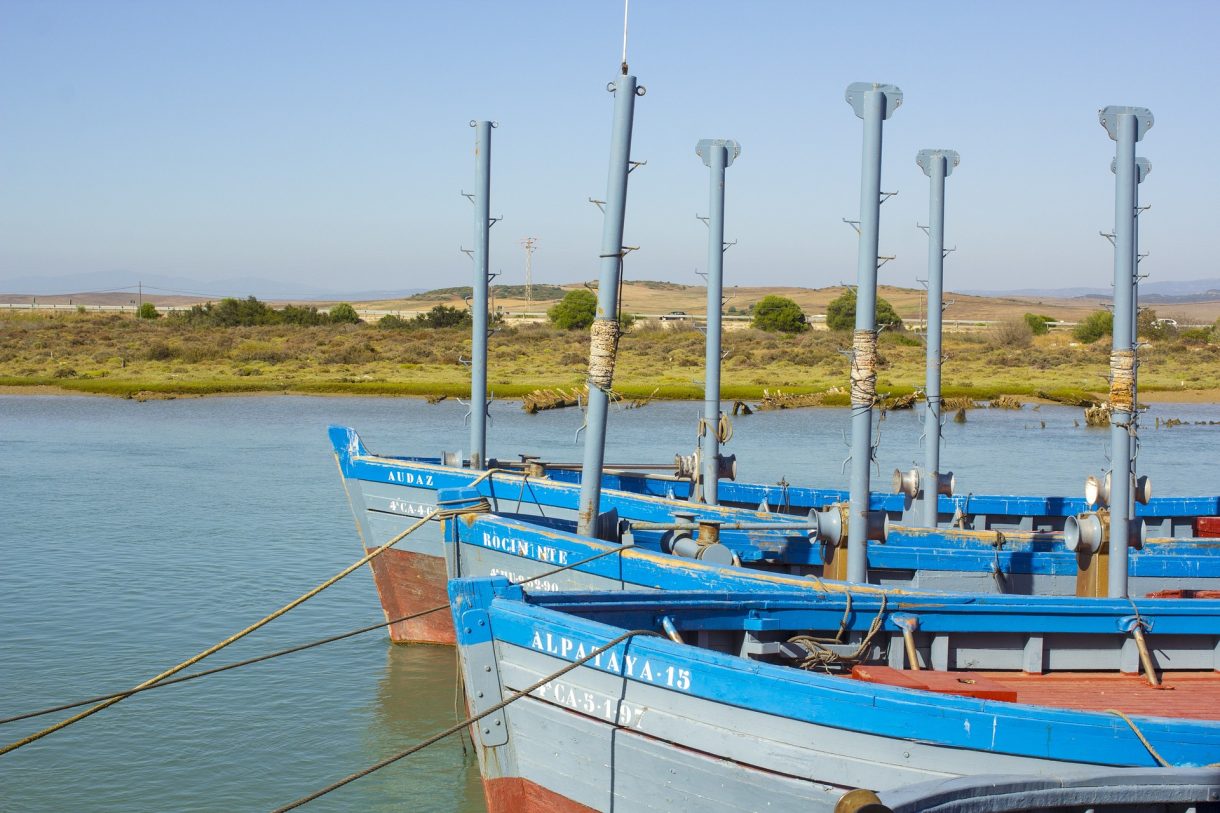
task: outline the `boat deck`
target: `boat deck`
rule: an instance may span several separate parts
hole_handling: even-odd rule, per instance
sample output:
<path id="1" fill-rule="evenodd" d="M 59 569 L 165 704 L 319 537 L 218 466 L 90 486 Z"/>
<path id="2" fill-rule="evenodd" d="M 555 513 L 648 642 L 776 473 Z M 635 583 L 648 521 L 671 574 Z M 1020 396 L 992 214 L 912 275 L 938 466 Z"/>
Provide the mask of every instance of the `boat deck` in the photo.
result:
<path id="1" fill-rule="evenodd" d="M 939 672 L 928 670 L 901 670 L 877 666 L 857 666 L 851 671 L 854 679 L 880 684 L 977 698 L 1084 711 L 1119 711 L 1132 715 L 1220 721 L 1220 673 L 1198 671 L 1161 673 L 1162 686 L 1154 687 L 1141 675 L 1088 672 L 1061 672 L 1042 674 L 1011 672 Z"/>

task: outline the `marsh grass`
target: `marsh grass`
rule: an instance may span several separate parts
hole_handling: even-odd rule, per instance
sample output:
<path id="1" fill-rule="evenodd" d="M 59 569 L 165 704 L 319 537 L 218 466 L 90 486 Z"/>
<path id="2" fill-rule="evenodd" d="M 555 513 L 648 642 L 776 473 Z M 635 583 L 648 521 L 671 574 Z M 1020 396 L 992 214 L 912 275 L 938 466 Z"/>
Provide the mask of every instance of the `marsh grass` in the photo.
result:
<path id="1" fill-rule="evenodd" d="M 283 392 L 457 397 L 468 394 L 470 339 L 465 329 L 378 330 L 374 325 L 343 325 L 198 328 L 165 319 L 143 320 L 97 313 L 15 313 L 0 315 L 0 386 L 50 385 L 64 390 L 128 397 L 141 392 L 192 395 L 261 392 Z M 988 401 L 1003 395 L 1054 400 L 1072 404 L 1096 401 L 1106 389 L 1107 341 L 1083 345 L 1060 333 L 1032 337 L 1029 346 L 998 345 L 987 334 L 945 334 L 944 396 Z M 761 398 L 764 388 L 800 394 L 846 387 L 850 335 L 823 331 L 786 335 L 741 329 L 724 335 L 723 397 L 728 400 Z M 542 325 L 503 327 L 490 340 L 490 387 L 498 397 L 515 398 L 542 387 L 575 387 L 584 381 L 589 338 L 586 331 L 565 331 Z M 699 330 L 676 330 L 642 323 L 621 340 L 614 390 L 626 398 L 694 399 L 702 397 L 704 338 Z M 1141 350 L 1140 386 L 1144 391 L 1220 388 L 1220 346 L 1191 335 L 1190 341 L 1160 340 Z M 895 334 L 882 340 L 882 391 L 898 397 L 923 387 L 924 346 L 908 335 Z M 847 404 L 847 392 L 830 392 L 822 402 L 829 405 Z"/>

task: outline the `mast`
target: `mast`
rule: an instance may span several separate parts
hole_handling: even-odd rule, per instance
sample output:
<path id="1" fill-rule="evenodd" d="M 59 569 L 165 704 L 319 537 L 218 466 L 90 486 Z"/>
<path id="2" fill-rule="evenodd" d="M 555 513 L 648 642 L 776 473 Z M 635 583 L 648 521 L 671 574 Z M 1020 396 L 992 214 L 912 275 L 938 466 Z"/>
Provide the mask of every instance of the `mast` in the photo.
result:
<path id="1" fill-rule="evenodd" d="M 699 432 L 702 461 L 703 496 L 705 504 L 718 504 L 718 482 L 720 474 L 721 367 L 722 345 L 723 257 L 726 247 L 724 239 L 725 171 L 740 153 L 740 145 L 733 140 L 705 139 L 698 142 L 695 152 L 709 168 L 708 256 L 704 402 L 704 413 Z"/>
<path id="2" fill-rule="evenodd" d="M 853 339 L 851 380 L 852 428 L 847 577 L 850 581 L 867 582 L 867 548 L 873 409 L 876 399 L 876 291 L 877 281 L 883 122 L 890 117 L 902 101 L 902 92 L 894 85 L 858 82 L 847 87 L 846 99 L 863 123 L 863 135 L 855 328 Z"/>
<path id="3" fill-rule="evenodd" d="M 930 179 L 929 218 L 927 232 L 929 237 L 926 336 L 926 359 L 925 462 L 922 477 L 923 523 L 925 527 L 936 528 L 938 520 L 938 498 L 941 492 L 940 477 L 940 452 L 942 413 L 941 383 L 944 237 L 944 203 L 945 179 L 960 162 L 959 154 L 952 150 L 921 150 L 917 155 L 917 164 Z"/>
<path id="4" fill-rule="evenodd" d="M 591 331 L 587 418 L 577 533 L 584 535 L 596 535 L 599 511 L 609 399 L 619 338 L 621 334 L 618 297 L 624 252 L 623 239 L 628 181 L 628 175 L 631 170 L 630 152 L 635 99 L 646 91 L 630 73 L 624 58 L 621 75 L 606 87 L 615 99 L 600 257 L 601 261 L 597 307 Z"/>

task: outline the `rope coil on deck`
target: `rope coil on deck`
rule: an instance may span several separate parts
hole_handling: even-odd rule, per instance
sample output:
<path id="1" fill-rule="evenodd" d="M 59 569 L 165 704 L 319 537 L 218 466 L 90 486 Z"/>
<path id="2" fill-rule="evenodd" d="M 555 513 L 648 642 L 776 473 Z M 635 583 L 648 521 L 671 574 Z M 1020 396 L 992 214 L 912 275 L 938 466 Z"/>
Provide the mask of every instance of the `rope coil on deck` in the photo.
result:
<path id="1" fill-rule="evenodd" d="M 1111 371 L 1109 402 L 1112 411 L 1131 412 L 1134 406 L 1135 390 L 1135 351 L 1130 349 L 1113 350 L 1110 357 L 1110 373 Z"/>
<path id="2" fill-rule="evenodd" d="M 881 604 L 867 631 L 854 652 L 850 654 L 840 654 L 829 648 L 829 645 L 844 643 L 843 638 L 852 609 L 851 594 L 846 592 L 847 601 L 837 634 L 832 638 L 823 638 L 807 635 L 797 635 L 789 638 L 788 642 L 796 644 L 806 650 L 808 655 L 796 665 L 805 670 L 821 669 L 828 672 L 831 663 L 842 663 L 850 666 L 866 655 L 875 637 L 883 626 L 887 605 L 887 597 L 885 593 L 881 593 Z"/>
<path id="3" fill-rule="evenodd" d="M 850 375 L 851 383 L 851 403 L 853 407 L 871 408 L 876 402 L 877 331 L 873 330 L 856 330 L 853 334 L 852 363 Z"/>
<path id="4" fill-rule="evenodd" d="M 611 391 L 618 345 L 622 332 L 618 319 L 594 319 L 591 328 L 590 358 L 588 379 L 591 386 L 608 393 Z"/>

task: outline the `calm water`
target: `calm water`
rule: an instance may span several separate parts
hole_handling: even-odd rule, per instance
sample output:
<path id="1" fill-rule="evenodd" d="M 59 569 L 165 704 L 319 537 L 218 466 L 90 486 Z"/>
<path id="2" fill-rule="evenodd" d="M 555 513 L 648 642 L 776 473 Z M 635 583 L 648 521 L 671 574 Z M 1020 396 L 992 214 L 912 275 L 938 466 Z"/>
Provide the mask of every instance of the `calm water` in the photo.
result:
<path id="1" fill-rule="evenodd" d="M 330 422 L 356 425 L 374 451 L 424 454 L 466 447 L 461 404 L 382 399 L 271 397 L 223 398 L 144 403 L 98 398 L 0 396 L 0 716 L 131 686 L 236 631 L 349 564 L 360 550 L 324 432 Z M 392 753 L 454 722 L 454 653 L 446 648 L 395 648 L 378 632 L 129 700 L 0 760 L 0 810 L 215 811 L 272 809 Z M 1019 412 L 974 410 L 965 424 L 948 423 L 942 461 L 958 474 L 961 492 L 1078 493 L 1085 475 L 1104 469 L 1106 432 L 1075 427 L 1079 409 L 1027 408 Z M 840 486 L 847 414 L 842 410 L 800 410 L 741 417 L 732 444 L 745 480 Z M 475 766 L 455 737 L 310 805 L 312 810 L 410 810 L 463 813 L 483 810 Z M 376 622 L 382 619 L 367 570 L 363 570 L 215 658 L 221 663 Z M 1140 459 L 1160 495 L 1220 492 L 1219 426 L 1147 430 Z M 698 405 L 672 402 L 612 415 L 610 461 L 664 460 L 693 448 Z M 571 439 L 581 419 L 573 409 L 526 417 L 512 402 L 492 405 L 491 454 L 540 453 L 554 460 L 580 460 Z M 885 473 L 921 458 L 918 412 L 892 413 L 883 425 L 879 469 Z M 1220 420 L 1216 406 L 1157 405 L 1147 417 Z M 10 742 L 57 717 L 0 726 L 0 740 Z"/>

